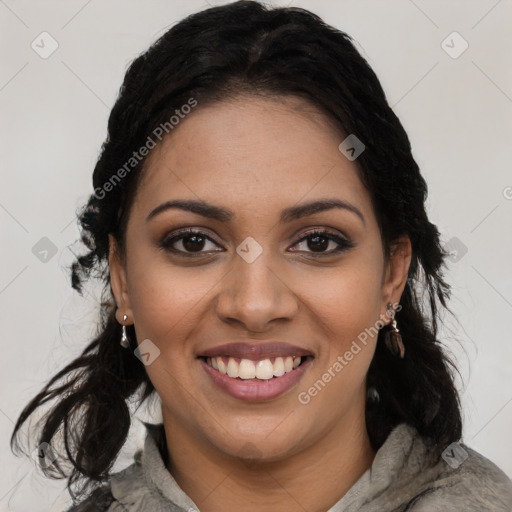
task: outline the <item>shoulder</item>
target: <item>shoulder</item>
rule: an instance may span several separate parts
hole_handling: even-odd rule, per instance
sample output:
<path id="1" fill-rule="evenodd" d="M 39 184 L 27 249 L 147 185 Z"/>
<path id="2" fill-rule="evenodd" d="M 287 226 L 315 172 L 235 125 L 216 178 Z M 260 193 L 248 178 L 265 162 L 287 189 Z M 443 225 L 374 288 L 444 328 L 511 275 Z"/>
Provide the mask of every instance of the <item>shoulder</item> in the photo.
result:
<path id="1" fill-rule="evenodd" d="M 485 510 L 495 512 L 512 512 L 512 482 L 504 472 L 491 461 L 476 451 L 463 444 L 453 443 L 443 453 L 442 458 L 426 472 L 430 475 L 430 482 L 409 504 L 406 510 L 413 512 L 425 512 L 439 509 L 448 512 L 464 510 L 468 512 Z"/>
<path id="2" fill-rule="evenodd" d="M 438 450 L 433 441 L 421 436 L 415 428 L 403 422 L 391 432 L 384 444 L 377 453 L 369 475 L 371 495 L 370 499 L 366 498 L 364 511 L 375 510 L 374 506 L 379 505 L 380 510 L 389 510 L 395 512 L 431 512 L 436 509 L 445 512 L 482 512 L 512 512 L 512 481 L 500 468 L 481 454 L 462 443 L 453 442 L 438 456 Z"/>
<path id="3" fill-rule="evenodd" d="M 146 505 L 153 492 L 148 487 L 139 461 L 137 459 L 134 463 L 120 471 L 110 475 L 108 482 L 97 488 L 90 494 L 80 502 L 75 504 L 63 512 L 127 512 L 143 510 L 139 506 Z"/>

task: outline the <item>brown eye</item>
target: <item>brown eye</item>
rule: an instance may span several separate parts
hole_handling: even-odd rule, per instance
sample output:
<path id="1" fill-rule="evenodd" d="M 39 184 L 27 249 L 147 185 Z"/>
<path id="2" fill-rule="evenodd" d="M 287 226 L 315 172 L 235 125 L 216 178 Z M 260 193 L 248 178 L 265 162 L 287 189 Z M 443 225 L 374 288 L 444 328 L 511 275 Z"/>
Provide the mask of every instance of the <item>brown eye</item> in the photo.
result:
<path id="1" fill-rule="evenodd" d="M 336 234 L 323 230 L 315 231 L 309 233 L 299 241 L 296 245 L 305 243 L 307 250 L 304 252 L 316 253 L 316 255 L 329 255 L 343 251 L 348 249 L 354 247 L 354 244 L 348 240 Z M 331 250 L 327 251 L 330 246 Z"/>
<path id="2" fill-rule="evenodd" d="M 192 257 L 213 252 L 219 252 L 224 249 L 214 249 L 219 246 L 203 232 L 190 229 L 190 230 L 181 231 L 165 237 L 159 245 L 165 250 L 181 256 Z M 300 240 L 295 245 L 305 244 L 306 248 L 299 250 L 292 250 L 292 252 L 305 252 L 315 256 L 326 256 L 341 252 L 354 247 L 353 243 L 343 237 L 329 231 L 321 230 L 317 230 L 308 233 Z M 212 247 L 208 248 L 209 243 Z"/>
<path id="3" fill-rule="evenodd" d="M 206 239 L 200 235 L 189 235 L 182 238 L 182 244 L 185 249 L 192 252 L 201 251 L 204 247 Z"/>
<path id="4" fill-rule="evenodd" d="M 160 244 L 160 247 L 168 251 L 186 256 L 189 255 L 199 255 L 211 251 L 204 251 L 205 247 L 209 243 L 216 245 L 209 237 L 200 231 L 188 230 L 176 233 L 172 236 L 165 237 Z"/>

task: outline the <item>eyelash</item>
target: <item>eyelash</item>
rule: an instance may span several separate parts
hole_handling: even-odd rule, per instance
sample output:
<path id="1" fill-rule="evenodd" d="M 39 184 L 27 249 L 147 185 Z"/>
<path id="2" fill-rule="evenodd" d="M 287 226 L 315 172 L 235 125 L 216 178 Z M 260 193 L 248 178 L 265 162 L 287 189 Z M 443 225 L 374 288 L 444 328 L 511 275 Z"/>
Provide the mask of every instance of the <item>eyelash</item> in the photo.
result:
<path id="1" fill-rule="evenodd" d="M 347 239 L 331 232 L 326 230 L 315 229 L 308 232 L 300 239 L 294 245 L 304 242 L 311 237 L 318 236 L 326 238 L 337 243 L 339 247 L 329 252 L 324 252 L 316 253 L 309 251 L 306 252 L 314 257 L 324 257 L 343 252 L 354 247 L 353 243 Z M 166 251 L 188 258 L 192 258 L 199 257 L 205 253 L 201 251 L 196 253 L 188 253 L 184 251 L 178 250 L 172 247 L 177 241 L 197 235 L 216 244 L 216 242 L 204 233 L 200 231 L 192 229 L 188 229 L 177 232 L 171 237 L 166 237 L 160 242 L 159 246 Z M 222 251 L 213 251 L 217 253 Z"/>

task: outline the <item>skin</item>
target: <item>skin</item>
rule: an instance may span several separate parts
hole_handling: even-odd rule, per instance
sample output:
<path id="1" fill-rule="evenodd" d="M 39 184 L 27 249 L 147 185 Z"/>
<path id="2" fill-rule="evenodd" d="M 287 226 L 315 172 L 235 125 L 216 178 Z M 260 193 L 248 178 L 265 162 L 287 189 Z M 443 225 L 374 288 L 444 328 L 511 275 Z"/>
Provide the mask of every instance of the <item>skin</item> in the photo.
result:
<path id="1" fill-rule="evenodd" d="M 398 304 L 405 285 L 411 256 L 410 240 L 404 236 L 397 241 L 387 261 L 369 194 L 359 178 L 357 164 L 348 160 L 337 148 L 345 137 L 330 121 L 302 100 L 289 97 L 281 99 L 244 96 L 211 105 L 198 106 L 148 157 L 127 224 L 126 251 L 122 255 L 111 236 L 110 270 L 112 286 L 118 308 L 116 318 L 122 324 L 124 313 L 135 326 L 138 342 L 148 339 L 157 346 L 161 354 L 145 368 L 160 398 L 170 460 L 168 468 L 180 486 L 204 512 L 226 511 L 325 511 L 338 501 L 372 464 L 374 456 L 365 427 L 366 375 L 375 349 L 376 337 L 369 337 L 366 346 L 305 406 L 298 401 L 298 394 L 308 390 L 349 348 L 360 333 L 385 317 L 387 302 Z M 242 338 L 252 342 L 275 339 L 303 347 L 314 353 L 313 362 L 296 385 L 275 399 L 253 404 L 231 397 L 214 385 L 196 357 L 202 350 Z M 198 199 L 233 210 L 235 217 L 227 223 L 177 209 L 166 210 L 147 222 L 147 215 L 163 202 L 176 199 Z M 179 256 L 158 246 L 161 241 L 182 227 L 192 227 L 212 238 L 199 247 L 200 257 Z M 278 217 L 284 208 L 327 197 L 342 200 L 356 207 L 365 219 L 346 209 L 327 210 L 281 225 Z M 354 247 L 330 254 L 339 245 L 333 241 L 318 252 L 304 235 L 314 227 L 348 238 Z M 250 235 L 264 250 L 251 264 L 239 256 L 235 249 Z M 190 254 L 190 238 L 174 241 L 174 249 Z"/>

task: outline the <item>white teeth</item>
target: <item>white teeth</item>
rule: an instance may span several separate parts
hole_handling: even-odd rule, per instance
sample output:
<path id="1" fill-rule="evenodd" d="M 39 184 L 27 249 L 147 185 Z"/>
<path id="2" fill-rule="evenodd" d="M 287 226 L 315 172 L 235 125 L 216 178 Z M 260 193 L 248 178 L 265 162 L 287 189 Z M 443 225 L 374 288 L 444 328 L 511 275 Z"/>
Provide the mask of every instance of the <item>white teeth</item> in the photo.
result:
<path id="1" fill-rule="evenodd" d="M 269 359 L 264 359 L 266 360 L 261 360 L 257 362 L 256 367 L 256 378 L 263 380 L 268 380 L 273 378 L 273 365 Z"/>
<path id="2" fill-rule="evenodd" d="M 229 358 L 228 364 L 227 367 L 227 374 L 229 377 L 236 378 L 239 376 L 239 366 L 237 362 L 232 358 Z"/>
<path id="3" fill-rule="evenodd" d="M 222 374 L 226 374 L 227 372 L 226 364 L 224 362 L 221 357 L 217 357 L 213 359 L 215 359 L 218 367 L 218 369 Z"/>
<path id="4" fill-rule="evenodd" d="M 247 359 L 243 359 L 240 361 L 238 375 L 242 379 L 252 379 L 256 377 L 256 371 L 255 366 L 253 361 Z"/>
<path id="5" fill-rule="evenodd" d="M 227 366 L 222 357 L 218 356 L 213 358 L 207 358 L 207 363 L 222 374 L 227 374 L 230 378 L 251 379 L 269 380 L 275 377 L 279 377 L 291 371 L 299 366 L 303 359 L 299 356 L 276 357 L 273 364 L 269 358 L 258 361 L 254 361 L 247 359 L 241 359 L 239 364 L 234 358 L 229 357 Z"/>
<path id="6" fill-rule="evenodd" d="M 274 368 L 273 375 L 277 377 L 284 375 L 285 371 L 284 362 L 282 357 L 277 357 L 275 360 L 274 364 Z"/>

